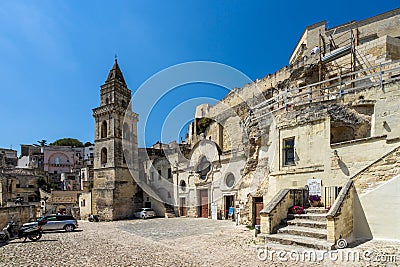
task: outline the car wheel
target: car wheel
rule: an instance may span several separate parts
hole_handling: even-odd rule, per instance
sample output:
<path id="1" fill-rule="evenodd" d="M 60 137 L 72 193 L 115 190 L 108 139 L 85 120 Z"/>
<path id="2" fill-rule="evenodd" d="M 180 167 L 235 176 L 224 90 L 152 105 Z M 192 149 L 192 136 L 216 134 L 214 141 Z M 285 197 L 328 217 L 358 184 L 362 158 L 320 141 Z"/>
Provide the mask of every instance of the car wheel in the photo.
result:
<path id="1" fill-rule="evenodd" d="M 146 219 L 145 215 L 142 215 L 142 218 L 143 220 Z"/>
<path id="2" fill-rule="evenodd" d="M 69 232 L 74 231 L 75 227 L 72 225 L 66 225 L 64 228 L 65 231 Z"/>

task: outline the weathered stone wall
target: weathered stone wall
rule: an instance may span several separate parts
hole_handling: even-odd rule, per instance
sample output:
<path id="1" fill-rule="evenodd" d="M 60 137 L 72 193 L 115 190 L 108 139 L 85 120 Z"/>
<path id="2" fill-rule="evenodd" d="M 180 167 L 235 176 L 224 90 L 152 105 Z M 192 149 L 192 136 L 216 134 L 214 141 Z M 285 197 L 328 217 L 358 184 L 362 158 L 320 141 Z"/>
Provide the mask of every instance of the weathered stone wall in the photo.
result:
<path id="1" fill-rule="evenodd" d="M 88 219 L 89 215 L 92 214 L 92 193 L 90 192 L 82 192 L 79 196 L 79 200 L 80 215 L 80 219 L 84 220 Z"/>
<path id="2" fill-rule="evenodd" d="M 400 147 L 397 147 L 386 155 L 379 159 L 369 166 L 352 177 L 355 183 L 356 189 L 360 194 L 365 193 L 377 187 L 381 184 L 391 179 L 396 175 L 400 174 Z"/>
<path id="3" fill-rule="evenodd" d="M 293 204 L 293 196 L 288 189 L 281 189 L 268 204 L 260 213 L 261 215 L 261 233 L 266 234 L 276 233 L 276 227 L 280 224 L 283 219 L 287 217 L 288 210 Z"/>
<path id="4" fill-rule="evenodd" d="M 355 188 L 353 183 L 347 183 L 342 190 L 334 204 L 331 208 L 327 215 L 327 240 L 331 242 L 336 243 L 338 239 L 344 239 L 348 242 L 351 242 L 354 237 L 353 235 L 354 229 L 354 200 L 356 192 Z"/>
<path id="5" fill-rule="evenodd" d="M 28 222 L 30 218 L 36 217 L 36 208 L 33 206 L 29 206 L 23 205 L 25 206 L 5 207 L 0 207 L 0 225 L 1 229 L 11 220 L 18 221 L 20 224 Z"/>

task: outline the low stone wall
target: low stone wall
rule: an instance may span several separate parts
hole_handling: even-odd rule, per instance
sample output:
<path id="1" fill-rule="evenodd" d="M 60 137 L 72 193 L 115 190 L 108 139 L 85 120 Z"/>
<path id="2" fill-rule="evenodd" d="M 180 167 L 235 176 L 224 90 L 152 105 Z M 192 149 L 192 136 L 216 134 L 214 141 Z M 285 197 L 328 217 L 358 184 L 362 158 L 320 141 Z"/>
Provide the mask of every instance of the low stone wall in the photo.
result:
<path id="1" fill-rule="evenodd" d="M 280 224 L 283 219 L 287 218 L 288 209 L 292 206 L 294 201 L 293 196 L 290 192 L 290 189 L 281 189 L 274 197 L 260 213 L 261 217 L 261 233 L 266 234 L 270 234 L 276 232 L 276 227 Z"/>
<path id="2" fill-rule="evenodd" d="M 22 205 L 24 206 L 6 207 L 0 208 L 0 224 L 1 230 L 10 220 L 17 221 L 20 223 L 24 223 L 28 222 L 30 218 L 34 217 L 36 213 L 35 208 L 36 210 L 35 206 L 34 206 Z"/>
<path id="3" fill-rule="evenodd" d="M 353 233 L 354 225 L 353 221 L 354 199 L 355 189 L 353 181 L 349 180 L 342 190 L 329 211 L 327 215 L 327 240 L 331 242 L 336 243 L 338 239 L 344 239 L 349 243 L 353 237 Z"/>

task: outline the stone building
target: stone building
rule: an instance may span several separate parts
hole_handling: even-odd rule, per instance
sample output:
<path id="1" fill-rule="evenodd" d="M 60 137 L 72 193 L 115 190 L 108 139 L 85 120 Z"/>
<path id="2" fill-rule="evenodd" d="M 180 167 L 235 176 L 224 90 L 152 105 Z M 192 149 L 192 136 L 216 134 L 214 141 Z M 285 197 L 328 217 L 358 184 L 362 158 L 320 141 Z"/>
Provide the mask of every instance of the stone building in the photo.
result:
<path id="1" fill-rule="evenodd" d="M 42 151 L 42 147 L 31 145 L 27 145 L 21 144 L 21 154 L 19 158 L 18 159 L 18 164 L 17 168 L 30 169 L 40 170 L 44 170 L 44 156 Z"/>
<path id="2" fill-rule="evenodd" d="M 128 125 L 122 125 L 122 116 L 131 95 L 116 61 L 101 91 L 101 106 L 93 111 L 96 122 L 94 187 L 92 205 L 93 211 L 109 219 L 129 217 L 135 208 L 141 206 L 154 206 L 161 211 L 163 207 L 162 202 L 173 205 L 176 215 L 222 219 L 235 219 L 242 224 L 259 225 L 264 238 L 285 243 L 295 242 L 291 235 L 307 236 L 304 241 L 319 247 L 329 247 L 340 238 L 348 239 L 377 238 L 400 239 L 398 230 L 389 234 L 387 222 L 399 221 L 400 215 L 392 200 L 398 197 L 395 189 L 399 182 L 400 116 L 398 107 L 400 67 L 400 8 L 358 22 L 354 21 L 328 29 L 324 20 L 305 29 L 291 55 L 288 66 L 240 88 L 235 88 L 218 103 L 213 106 L 206 104 L 198 106 L 184 143 L 159 144 L 151 149 L 137 149 L 136 136 L 137 115 L 129 112 Z M 317 223 L 322 230 L 304 229 L 295 225 L 281 225 L 289 216 L 288 211 L 293 205 L 309 206 L 308 195 L 319 198 L 320 214 L 312 214 L 315 210 L 309 209 L 307 217 L 322 219 Z M 122 144 L 125 126 L 127 130 L 132 153 L 123 153 Z M 374 201 L 388 208 L 386 212 L 373 205 Z M 128 174 L 125 162 L 132 165 L 133 174 Z M 303 217 L 296 217 L 295 223 Z"/>
<path id="3" fill-rule="evenodd" d="M 314 181 L 318 181 L 320 187 L 316 194 L 321 198 L 320 204 L 327 208 L 325 241 L 334 242 L 341 236 L 349 239 L 373 237 L 399 239 L 399 233 L 389 234 L 376 214 L 382 213 L 371 206 L 374 196 L 386 194 L 392 197 L 378 200 L 391 211 L 397 210 L 389 198 L 397 198 L 391 186 L 398 183 L 398 161 L 399 119 L 398 102 L 400 46 L 400 8 L 359 22 L 353 22 L 329 29 L 323 21 L 306 28 L 290 58 L 290 65 L 241 88 L 232 90 L 221 102 L 213 106 L 202 105 L 197 108 L 194 121 L 189 127 L 187 143 L 191 144 L 191 153 L 187 159 L 178 160 L 178 169 L 174 178 L 182 185 L 177 190 L 181 214 L 197 217 L 212 217 L 211 206 L 216 206 L 217 214 L 224 218 L 230 205 L 240 217 L 240 222 L 246 224 L 261 224 L 262 233 L 275 233 L 281 222 L 286 218 L 288 209 L 295 204 L 307 206 L 307 197 L 303 195 Z M 387 222 L 400 219 L 398 212 L 384 214 Z M 283 235 L 267 236 L 272 239 Z M 288 244 L 294 240 L 286 240 Z"/>
<path id="4" fill-rule="evenodd" d="M 136 207 L 141 207 L 142 199 L 140 195 L 141 191 L 134 180 L 139 177 L 138 170 L 137 127 L 138 115 L 131 111 L 129 104 L 131 99 L 131 93 L 126 84 L 122 73 L 116 59 L 114 65 L 110 71 L 105 84 L 101 86 L 100 93 L 100 107 L 93 109 L 93 116 L 95 120 L 94 170 L 94 182 L 92 192 L 92 210 L 94 214 L 99 214 L 102 219 L 111 220 L 132 217 Z"/>
<path id="5" fill-rule="evenodd" d="M 0 148 L 0 156 L 1 168 L 12 168 L 16 166 L 17 166 L 18 160 L 17 155 L 17 151 L 15 150 L 10 149 Z"/>
<path id="6" fill-rule="evenodd" d="M 41 176 L 36 174 L 34 170 L 14 169 L 10 169 L 4 170 L 0 173 L 0 206 L 13 206 L 19 204 L 25 204 L 34 205 L 38 206 L 40 201 L 38 187 L 38 181 Z"/>

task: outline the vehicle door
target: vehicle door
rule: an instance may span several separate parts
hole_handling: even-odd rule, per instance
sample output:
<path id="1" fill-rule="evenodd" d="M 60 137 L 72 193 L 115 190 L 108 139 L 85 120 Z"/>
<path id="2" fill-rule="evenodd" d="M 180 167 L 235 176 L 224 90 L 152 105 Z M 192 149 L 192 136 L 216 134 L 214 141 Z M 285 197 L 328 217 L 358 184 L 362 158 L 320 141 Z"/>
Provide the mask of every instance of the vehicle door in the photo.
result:
<path id="1" fill-rule="evenodd" d="M 50 216 L 48 217 L 47 218 L 47 223 L 43 226 L 43 230 L 53 230 L 57 229 L 56 227 L 57 223 L 57 219 L 56 216 Z"/>
<path id="2" fill-rule="evenodd" d="M 57 226 L 55 226 L 57 230 L 62 230 L 64 227 L 66 223 L 66 220 L 69 219 L 65 216 L 56 216 L 56 221 L 55 225 Z"/>

